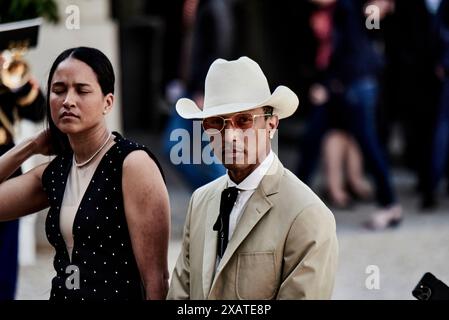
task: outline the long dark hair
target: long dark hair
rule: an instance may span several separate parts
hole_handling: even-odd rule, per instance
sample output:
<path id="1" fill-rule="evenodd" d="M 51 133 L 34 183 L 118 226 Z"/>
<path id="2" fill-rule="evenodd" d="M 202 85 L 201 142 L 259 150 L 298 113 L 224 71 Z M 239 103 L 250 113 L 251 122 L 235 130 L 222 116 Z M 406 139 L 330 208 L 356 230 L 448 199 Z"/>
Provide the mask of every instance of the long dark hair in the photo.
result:
<path id="1" fill-rule="evenodd" d="M 98 49 L 86 47 L 77 47 L 63 51 L 55 60 L 50 70 L 47 83 L 47 95 L 46 110 L 48 125 L 50 131 L 53 149 L 56 154 L 61 154 L 71 150 L 71 148 L 66 134 L 62 133 L 56 126 L 51 118 L 50 105 L 50 98 L 51 84 L 54 74 L 54 73 L 61 62 L 69 58 L 73 58 L 81 61 L 85 63 L 93 70 L 97 77 L 98 82 L 101 88 L 103 95 L 114 93 L 114 89 L 115 77 L 112 65 L 108 58 Z"/>

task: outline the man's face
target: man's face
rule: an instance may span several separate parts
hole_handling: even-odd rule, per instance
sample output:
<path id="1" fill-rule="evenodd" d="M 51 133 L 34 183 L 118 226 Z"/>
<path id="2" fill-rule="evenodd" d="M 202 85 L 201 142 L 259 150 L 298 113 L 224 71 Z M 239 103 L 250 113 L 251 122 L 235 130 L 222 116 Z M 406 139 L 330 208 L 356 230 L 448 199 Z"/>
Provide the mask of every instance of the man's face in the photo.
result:
<path id="1" fill-rule="evenodd" d="M 242 112 L 221 115 L 220 117 L 205 118 L 202 125 L 205 127 L 209 126 L 218 128 L 213 132 L 207 131 L 211 138 L 211 143 L 215 154 L 221 161 L 226 168 L 231 171 L 248 170 L 255 168 L 262 162 L 271 149 L 270 134 L 273 134 L 278 124 L 278 120 L 277 116 L 265 116 L 264 109 L 262 107 Z M 223 126 L 223 118 L 226 119 Z"/>

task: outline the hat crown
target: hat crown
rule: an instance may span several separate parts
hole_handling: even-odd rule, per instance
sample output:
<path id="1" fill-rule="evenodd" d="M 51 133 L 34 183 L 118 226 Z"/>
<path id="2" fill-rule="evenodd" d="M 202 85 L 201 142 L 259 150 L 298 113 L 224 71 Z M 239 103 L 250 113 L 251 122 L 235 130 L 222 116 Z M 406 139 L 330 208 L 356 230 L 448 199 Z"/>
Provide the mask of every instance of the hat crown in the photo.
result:
<path id="1" fill-rule="evenodd" d="M 205 83 L 204 110 L 210 107 L 229 104 L 241 104 L 252 103 L 257 104 L 268 99 L 271 94 L 267 79 L 260 67 L 256 62 L 247 57 L 242 57 L 237 60 L 229 61 L 222 59 L 215 60 L 210 67 L 206 77 Z"/>

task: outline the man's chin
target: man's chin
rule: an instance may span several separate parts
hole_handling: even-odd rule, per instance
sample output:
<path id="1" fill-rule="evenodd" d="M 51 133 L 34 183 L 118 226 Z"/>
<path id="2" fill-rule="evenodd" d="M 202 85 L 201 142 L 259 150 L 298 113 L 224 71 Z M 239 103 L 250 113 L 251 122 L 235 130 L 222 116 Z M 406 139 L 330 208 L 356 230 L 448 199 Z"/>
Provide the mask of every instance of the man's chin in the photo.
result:
<path id="1" fill-rule="evenodd" d="M 226 169 L 232 171 L 238 171 L 246 169 L 249 165 L 248 164 L 238 163 L 225 163 L 223 164 Z"/>

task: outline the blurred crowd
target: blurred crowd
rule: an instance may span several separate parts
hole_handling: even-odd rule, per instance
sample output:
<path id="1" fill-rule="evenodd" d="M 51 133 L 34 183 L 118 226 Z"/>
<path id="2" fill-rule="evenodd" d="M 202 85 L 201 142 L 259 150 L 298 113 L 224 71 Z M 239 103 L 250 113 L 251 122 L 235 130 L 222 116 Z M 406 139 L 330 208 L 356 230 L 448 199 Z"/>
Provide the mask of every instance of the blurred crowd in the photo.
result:
<path id="1" fill-rule="evenodd" d="M 447 0 L 303 0 L 299 1 L 209 0 L 184 0 L 175 14 L 178 18 L 177 29 L 170 28 L 179 38 L 171 38 L 172 43 L 178 40 L 180 51 L 168 53 L 171 61 L 179 61 L 171 66 L 172 74 L 166 77 L 167 97 L 171 103 L 181 96 L 190 96 L 201 105 L 204 80 L 208 67 L 218 57 L 229 59 L 247 55 L 259 62 L 272 80 L 271 87 L 284 83 L 300 95 L 300 108 L 293 120 L 293 124 L 282 133 L 280 143 L 296 144 L 299 162 L 293 170 L 303 181 L 312 185 L 313 178 L 321 164 L 325 179 L 323 191 L 332 205 L 339 207 L 348 207 L 356 200 L 375 200 L 381 209 L 389 211 L 383 220 L 374 221 L 374 227 L 393 225 L 400 221 L 401 213 L 392 180 L 391 165 L 399 165 L 408 169 L 415 177 L 416 189 L 420 196 L 422 208 L 433 209 L 437 204 L 439 186 L 448 173 L 447 167 L 449 140 L 449 5 Z M 181 120 L 174 113 L 169 119 L 167 130 L 180 125 Z M 206 181 L 195 181 L 194 172 L 189 168 L 184 171 L 191 176 L 189 180 L 195 188 Z M 392 139 L 399 134 L 401 150 L 392 150 Z M 210 173 L 208 179 L 223 174 L 213 168 L 202 169 Z"/>

